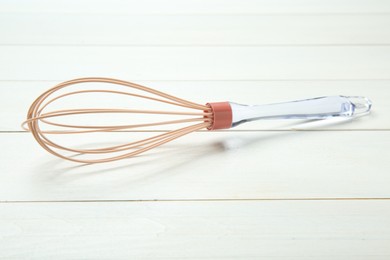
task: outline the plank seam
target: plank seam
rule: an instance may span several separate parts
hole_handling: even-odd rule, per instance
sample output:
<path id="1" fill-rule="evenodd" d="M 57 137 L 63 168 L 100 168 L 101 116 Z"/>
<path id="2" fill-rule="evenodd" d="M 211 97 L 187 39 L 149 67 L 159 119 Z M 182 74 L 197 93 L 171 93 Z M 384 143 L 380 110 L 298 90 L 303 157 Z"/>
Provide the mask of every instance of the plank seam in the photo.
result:
<path id="1" fill-rule="evenodd" d="M 360 43 L 352 44 L 354 43 L 328 44 L 317 44 L 312 44 L 0 44 L 0 47 L 132 47 L 136 48 L 153 47 L 235 47 L 239 48 L 252 47 L 386 47 L 390 46 L 390 43 Z"/>
<path id="2" fill-rule="evenodd" d="M 181 80 L 173 79 L 140 79 L 134 78 L 130 81 L 136 81 L 159 82 L 289 82 L 287 81 L 296 82 L 305 82 L 310 81 L 319 82 L 323 81 L 324 82 L 336 82 L 351 81 L 355 82 L 362 81 L 390 81 L 390 78 L 375 78 L 369 79 L 371 78 L 351 79 L 346 78 L 334 79 L 276 79 L 219 79 L 179 79 Z M 22 83 L 29 82 L 52 82 L 56 83 L 65 81 L 70 79 L 55 79 L 51 80 L 39 79 L 0 79 L 0 83 L 3 82 L 24 82 Z"/>
<path id="3" fill-rule="evenodd" d="M 340 198 L 329 198 L 323 197 L 325 198 L 266 198 L 234 199 L 172 199 L 133 199 L 101 200 L 1 200 L 0 203 L 6 204 L 15 203 L 121 203 L 126 202 L 130 203 L 139 202 L 139 203 L 146 202 L 226 202 L 249 201 L 376 201 L 380 200 L 385 201 L 390 201 L 390 197 L 370 197 L 354 198 L 350 197 Z"/>
<path id="4" fill-rule="evenodd" d="M 386 132 L 390 131 L 390 129 L 385 128 L 383 129 L 257 129 L 250 129 L 228 130 L 214 130 L 211 132 L 217 132 L 221 133 L 226 132 L 352 132 L 350 131 L 359 132 Z M 119 133 L 155 133 L 155 132 L 159 133 L 163 133 L 171 131 L 172 130 L 147 130 L 143 131 L 139 130 L 140 131 L 116 131 Z M 0 130 L 0 134 L 29 134 L 29 132 L 28 131 L 18 130 Z M 200 130 L 198 131 L 194 131 L 197 132 L 209 132 L 209 130 Z"/>

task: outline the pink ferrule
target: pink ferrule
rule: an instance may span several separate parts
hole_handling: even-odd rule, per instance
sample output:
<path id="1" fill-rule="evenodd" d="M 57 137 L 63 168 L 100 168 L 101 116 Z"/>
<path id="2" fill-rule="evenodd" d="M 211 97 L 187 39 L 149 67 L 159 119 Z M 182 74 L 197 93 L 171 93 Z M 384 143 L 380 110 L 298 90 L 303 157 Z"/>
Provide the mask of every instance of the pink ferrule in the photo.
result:
<path id="1" fill-rule="evenodd" d="M 207 129 L 209 130 L 226 129 L 231 128 L 232 124 L 232 109 L 229 103 L 230 102 L 215 102 L 213 103 L 207 103 L 207 105 L 211 108 L 213 116 L 213 122 L 211 126 Z"/>

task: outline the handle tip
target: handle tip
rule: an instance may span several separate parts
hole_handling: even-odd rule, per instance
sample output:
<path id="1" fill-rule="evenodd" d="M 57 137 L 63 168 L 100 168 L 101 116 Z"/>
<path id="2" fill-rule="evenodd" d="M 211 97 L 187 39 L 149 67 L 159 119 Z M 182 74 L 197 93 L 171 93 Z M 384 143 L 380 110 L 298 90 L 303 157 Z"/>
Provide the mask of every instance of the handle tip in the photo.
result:
<path id="1" fill-rule="evenodd" d="M 351 102 L 354 107 L 354 111 L 353 115 L 361 115 L 369 113 L 371 109 L 372 105 L 372 104 L 371 100 L 366 97 L 360 96 L 346 96 L 347 99 Z"/>

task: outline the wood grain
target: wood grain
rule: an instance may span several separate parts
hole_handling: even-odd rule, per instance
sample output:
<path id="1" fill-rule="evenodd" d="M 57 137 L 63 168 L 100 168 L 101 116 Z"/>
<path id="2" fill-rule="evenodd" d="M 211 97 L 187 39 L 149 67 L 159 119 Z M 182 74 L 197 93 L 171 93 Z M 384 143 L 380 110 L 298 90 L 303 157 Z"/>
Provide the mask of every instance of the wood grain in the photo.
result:
<path id="1" fill-rule="evenodd" d="M 343 16 L 337 15 L 306 15 L 302 16 L 292 15 L 172 15 L 152 15 L 85 14 L 71 13 L 60 14 L 46 13 L 41 14 L 32 13 L 22 14 L 13 13 L 0 15 L 0 45 L 57 45 L 100 46 L 104 45 L 113 46 L 243 46 L 270 45 L 274 46 L 287 45 L 379 45 L 390 44 L 390 30 L 378 29 L 378 25 L 388 28 L 390 24 L 390 15 L 386 14 L 380 15 L 366 14 Z M 9 30 L 10 26 L 14 30 Z"/>
<path id="2" fill-rule="evenodd" d="M 388 244 L 390 236 L 390 201 L 250 201 L 216 202 L 204 202 L 81 203 L 45 203 L 33 204 L 20 203 L 2 204 L 0 208 L 0 225 L 1 229 L 0 238 L 2 245 L 0 257 L 6 259 L 36 258 L 45 259 L 127 259 L 131 258 L 144 259 L 327 259 L 388 259 L 390 255 Z"/>
<path id="3" fill-rule="evenodd" d="M 135 80 L 269 80 L 276 79 L 280 80 L 317 79 L 388 79 L 390 68 L 390 47 L 254 47 L 72 47 L 50 46 L 46 47 L 16 46 L 3 46 L 0 50 L 2 61 L 0 65 L 0 80 L 64 80 L 73 78 L 97 75 L 118 78 L 131 78 Z"/>
<path id="4" fill-rule="evenodd" d="M 63 0 L 12 1 L 0 1 L 0 144 L 3 150 L 0 159 L 0 259 L 322 259 L 389 259 L 390 219 L 389 159 L 390 139 L 389 98 L 390 68 L 390 2 L 386 0 L 147 0 L 143 1 Z M 61 81 L 84 76 L 114 77 L 136 82 L 201 103 L 226 100 L 250 104 L 261 104 L 327 95 L 365 95 L 373 100 L 373 113 L 351 121 L 273 122 L 258 122 L 223 132 L 198 132 L 138 157 L 109 164 L 79 165 L 54 158 L 39 147 L 30 134 L 21 132 L 19 127 L 29 105 L 38 94 Z M 147 134 L 131 132 L 120 135 L 127 140 Z M 100 141 L 86 138 L 73 140 L 81 142 Z"/>
<path id="5" fill-rule="evenodd" d="M 117 0 L 113 0 L 108 4 L 103 0 L 82 0 L 76 1 L 58 0 L 54 2 L 49 0 L 40 0 L 32 2 L 27 0 L 17 1 L 0 1 L 0 12 L 9 13 L 15 12 L 24 14 L 29 12 L 38 13 L 94 13 L 105 14 L 109 13 L 134 14 L 224 14 L 252 14 L 256 13 L 269 14 L 294 14 L 301 15 L 317 13 L 318 14 L 339 14 L 344 15 L 360 13 L 369 13 L 378 14 L 390 12 L 390 3 L 386 0 L 330 0 L 326 1 L 316 0 L 213 0 L 189 0 L 185 1 L 169 0 L 162 1 L 158 0 L 145 0 L 141 1 L 133 0 L 125 1 Z"/>
<path id="6" fill-rule="evenodd" d="M 0 138 L 5 153 L 2 157 L 3 163 L 0 178 L 0 201 L 95 200 L 120 200 L 213 199 L 322 198 L 390 198 L 387 179 L 390 166 L 389 153 L 384 152 L 390 150 L 390 135 L 388 131 L 361 132 L 357 131 L 320 131 L 318 132 L 208 132 L 194 133 L 136 158 L 111 163 L 92 165 L 81 165 L 59 159 L 49 154 L 37 145 L 33 137 L 26 133 L 1 133 Z M 127 141 L 133 138 L 139 138 L 147 134 L 133 132 L 109 136 L 114 140 L 120 135 Z M 84 137 L 79 143 L 97 142 L 97 139 Z M 108 136 L 103 142 L 111 142 Z"/>

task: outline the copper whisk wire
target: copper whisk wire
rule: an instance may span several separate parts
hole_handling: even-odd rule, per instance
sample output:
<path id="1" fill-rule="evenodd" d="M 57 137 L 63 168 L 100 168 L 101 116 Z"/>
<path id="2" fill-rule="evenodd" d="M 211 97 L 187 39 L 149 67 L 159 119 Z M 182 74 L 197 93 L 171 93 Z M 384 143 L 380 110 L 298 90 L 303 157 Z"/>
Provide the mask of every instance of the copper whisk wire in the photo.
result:
<path id="1" fill-rule="evenodd" d="M 61 158 L 72 161 L 82 163 L 97 163 L 108 162 L 133 157 L 154 148 L 183 136 L 192 132 L 207 128 L 212 125 L 213 115 L 210 107 L 179 98 L 154 89 L 130 82 L 108 78 L 80 78 L 61 83 L 57 85 L 45 92 L 36 99 L 31 106 L 27 114 L 27 120 L 21 125 L 25 130 L 31 132 L 38 143 L 49 152 Z M 174 106 L 182 107 L 184 109 L 190 109 L 191 111 L 141 110 L 139 109 L 115 108 L 87 108 L 59 109 L 52 111 L 47 111 L 49 106 L 58 101 L 67 97 L 92 93 L 111 94 L 142 99 Z M 48 136 L 55 135 L 109 133 L 131 131 L 138 129 L 158 127 L 177 124 L 193 124 L 174 130 L 170 130 L 144 139 L 96 148 L 82 148 L 68 147 L 53 140 Z M 131 114 L 146 115 L 150 114 L 185 117 L 180 119 L 136 124 L 104 125 L 70 124 L 51 121 L 54 119 L 80 115 L 91 115 L 94 114 Z M 55 96 L 58 91 L 65 90 L 68 86 L 81 84 L 82 83 L 105 83 L 122 87 L 126 90 L 100 89 L 77 90 L 68 92 Z M 43 129 L 41 124 L 56 129 Z M 142 94 L 130 92 L 132 90 L 140 91 Z M 95 155 L 101 155 L 97 158 L 93 157 Z"/>

